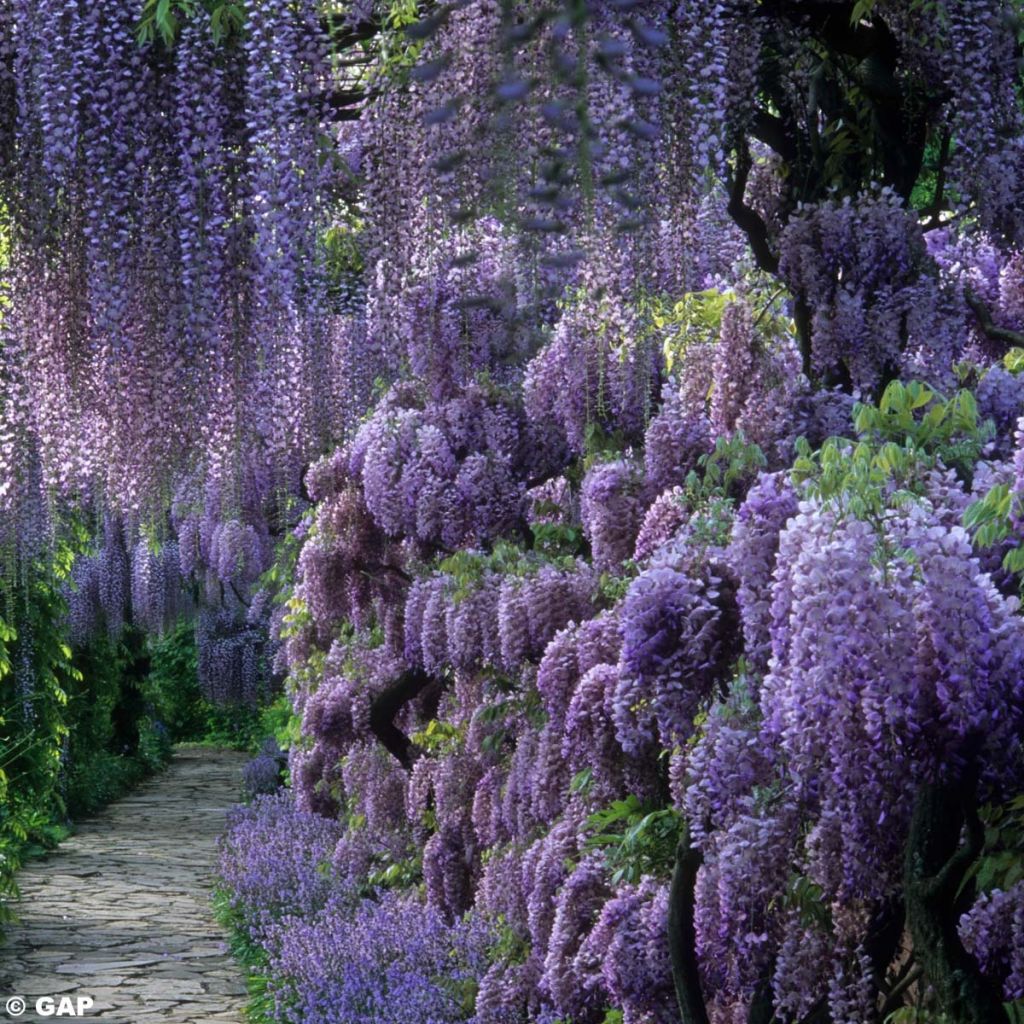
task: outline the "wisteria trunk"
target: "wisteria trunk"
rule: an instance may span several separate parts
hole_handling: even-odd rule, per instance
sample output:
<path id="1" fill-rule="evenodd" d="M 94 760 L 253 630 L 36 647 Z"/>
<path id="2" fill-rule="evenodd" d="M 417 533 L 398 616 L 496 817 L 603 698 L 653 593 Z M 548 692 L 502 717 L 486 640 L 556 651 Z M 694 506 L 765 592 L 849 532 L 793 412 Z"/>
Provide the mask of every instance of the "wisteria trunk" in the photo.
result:
<path id="1" fill-rule="evenodd" d="M 966 951 L 957 933 L 957 895 L 966 872 L 983 848 L 983 829 L 977 814 L 974 784 L 956 783 L 928 783 L 919 791 L 910 830 L 905 867 L 907 922 L 913 942 L 914 953 L 938 1001 L 940 1011 L 951 1024 L 989 1024 L 1006 1019 L 998 991 L 984 979 L 972 957 Z"/>
<path id="2" fill-rule="evenodd" d="M 678 843 L 671 885 L 668 920 L 668 942 L 672 968 L 673 979 L 683 1024 L 708 1024 L 709 1020 L 701 985 L 696 953 L 696 939 L 694 919 L 696 877 L 702 862 L 702 853 L 690 843 L 689 827 L 684 830 Z"/>

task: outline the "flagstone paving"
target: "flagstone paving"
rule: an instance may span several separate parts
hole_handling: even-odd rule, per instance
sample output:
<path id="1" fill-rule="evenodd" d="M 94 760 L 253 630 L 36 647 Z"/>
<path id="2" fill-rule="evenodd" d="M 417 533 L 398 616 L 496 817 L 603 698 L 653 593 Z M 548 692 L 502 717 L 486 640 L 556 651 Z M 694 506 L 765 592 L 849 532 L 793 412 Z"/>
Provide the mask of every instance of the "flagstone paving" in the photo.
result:
<path id="1" fill-rule="evenodd" d="M 28 864 L 17 876 L 23 897 L 17 908 L 20 920 L 6 928 L 7 937 L 0 949 L 0 1020 L 35 1022 L 72 1019 L 36 1011 L 37 997 L 53 996 L 55 1009 L 76 1008 L 77 997 L 91 997 L 94 1002 L 81 1019 L 121 1024 L 244 1024 L 245 986 L 212 915 L 210 901 L 216 857 L 216 840 L 223 830 L 226 809 L 238 800 L 244 754 L 219 749 L 179 747 L 168 769 L 79 827 L 52 855 Z M 7 1003 L 22 996 L 28 1008 L 20 1015 Z M 69 996 L 73 1002 L 60 1006 L 60 996 Z"/>

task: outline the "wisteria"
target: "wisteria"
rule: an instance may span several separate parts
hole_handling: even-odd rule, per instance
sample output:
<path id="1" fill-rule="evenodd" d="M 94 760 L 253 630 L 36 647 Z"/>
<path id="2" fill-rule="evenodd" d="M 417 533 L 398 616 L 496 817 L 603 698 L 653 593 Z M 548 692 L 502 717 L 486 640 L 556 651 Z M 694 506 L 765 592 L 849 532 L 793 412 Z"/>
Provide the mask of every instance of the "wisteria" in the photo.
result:
<path id="1" fill-rule="evenodd" d="M 1009 1001 L 1024 999 L 1024 962 L 1021 951 L 1021 931 L 1024 926 L 1024 910 L 1021 903 L 1024 887 L 1020 881 L 1008 890 L 995 889 L 980 898 L 960 920 L 959 930 L 967 948 L 978 960 L 986 973 L 1002 985 L 1004 997 Z"/>
<path id="2" fill-rule="evenodd" d="M 856 437 L 855 407 L 897 374 L 912 373 L 943 389 L 973 373 L 981 418 L 994 421 L 987 457 L 1009 456 L 1017 411 L 1016 366 L 993 366 L 989 325 L 1017 330 L 1016 255 L 991 234 L 973 243 L 926 224 L 893 171 L 835 195 L 802 193 L 787 175 L 802 156 L 760 148 L 750 168 L 733 129 L 754 113 L 757 55 L 786 53 L 783 117 L 812 76 L 806 55 L 822 25 L 781 16 L 757 35 L 733 9 L 594 10 L 594 76 L 585 87 L 566 73 L 571 62 L 591 61 L 572 21 L 539 22 L 503 44 L 489 8 L 453 11 L 423 29 L 424 46 L 409 95 L 385 88 L 366 113 L 371 202 L 369 327 L 397 373 L 356 432 L 306 475 L 307 494 L 317 505 L 303 536 L 293 596 L 301 615 L 284 631 L 282 655 L 303 737 L 289 757 L 298 802 L 341 823 L 333 864 L 339 899 L 267 944 L 295 1020 L 334 1020 L 327 1006 L 360 986 L 368 951 L 389 934 L 383 908 L 414 897 L 450 923 L 485 921 L 502 936 L 475 964 L 473 1011 L 479 1023 L 600 1019 L 610 1006 L 636 1024 L 676 1020 L 687 970 L 672 942 L 681 862 L 698 850 L 703 864 L 690 881 L 698 990 L 688 992 L 714 1023 L 752 1019 L 759 1004 L 796 1019 L 826 1006 L 831 1021 L 871 1020 L 887 995 L 874 925 L 911 880 L 902 867 L 923 789 L 978 779 L 976 799 L 1004 799 L 1017 779 L 1020 621 L 959 524 L 972 485 L 932 463 L 921 468 L 923 503 L 907 505 L 887 482 L 869 502 L 852 474 L 832 500 L 836 470 L 821 462 L 821 489 L 808 496 L 789 472 L 800 437 L 815 451 L 833 437 Z M 657 855 L 622 861 L 600 822 L 632 801 L 638 821 L 686 822 Z M 524 130 L 541 169 L 518 216 L 467 217 L 468 206 L 522 186 L 502 147 Z M 627 180 L 653 203 L 672 196 L 662 222 L 641 218 L 618 266 L 608 259 L 609 198 L 629 206 Z M 701 232 L 728 208 L 752 246 L 754 263 L 780 280 L 785 299 L 746 269 L 734 234 L 731 260 L 699 250 Z M 733 196 L 681 194 L 658 170 L 658 151 L 690 170 L 733 171 Z M 981 972 L 1007 970 L 986 899 L 961 926 Z M 683 320 L 681 354 L 657 288 L 704 287 L 701 322 Z M 590 110 L 589 159 L 556 147 L 577 130 L 568 96 L 583 87 Z M 940 40 L 928 37 L 898 73 L 928 81 Z M 868 17 L 905 40 L 919 26 L 882 6 Z M 373 878 L 422 892 L 359 905 Z M 560 218 L 576 249 L 566 261 L 541 235 Z M 384 172 L 427 203 L 403 207 L 380 186 Z M 329 999 L 316 964 L 329 949 L 338 986 Z M 353 913 L 371 932 L 358 951 L 344 940 Z M 588 174 L 616 181 L 608 193 L 576 192 Z M 975 494 L 1007 473 L 979 466 Z M 764 221 L 768 255 L 745 208 Z M 533 46 L 554 45 L 553 73 Z"/>
<path id="3" fill-rule="evenodd" d="M 926 347 L 932 373 L 940 366 L 949 365 L 963 346 L 953 311 L 945 309 L 936 276 L 929 273 L 923 234 L 916 215 L 904 210 L 898 196 L 888 191 L 876 196 L 867 195 L 828 202 L 800 212 L 791 220 L 781 239 L 780 273 L 794 292 L 814 313 L 814 370 L 825 375 L 847 374 L 857 388 L 871 388 L 881 379 L 899 373 L 904 351 Z"/>
<path id="4" fill-rule="evenodd" d="M 0 0 L 0 678 L 12 677 L 19 738 L 35 735 L 42 695 L 75 677 L 60 660 L 85 657 L 101 639 L 138 672 L 175 636 L 205 707 L 252 722 L 241 799 L 220 846 L 219 882 L 225 923 L 260 964 L 266 1019 L 294 1024 L 873 1024 L 1015 1020 L 1024 1006 L 1024 915 L 1021 889 L 1024 693 L 1024 185 L 1020 10 L 1012 0 L 733 0 L 458 3 Z M 48 749 L 59 766 L 65 729 L 57 711 Z"/>

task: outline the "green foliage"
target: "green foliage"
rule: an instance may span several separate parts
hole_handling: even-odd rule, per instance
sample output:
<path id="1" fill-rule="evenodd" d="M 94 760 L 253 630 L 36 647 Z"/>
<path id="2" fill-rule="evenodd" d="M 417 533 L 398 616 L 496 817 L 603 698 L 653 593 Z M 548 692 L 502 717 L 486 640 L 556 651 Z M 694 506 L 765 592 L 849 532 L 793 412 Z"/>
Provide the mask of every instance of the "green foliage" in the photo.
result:
<path id="1" fill-rule="evenodd" d="M 231 906 L 229 893 L 216 889 L 212 898 L 214 916 L 227 934 L 227 943 L 230 953 L 244 971 L 248 996 L 245 1013 L 248 1024 L 277 1024 L 279 1018 L 271 988 L 268 954 L 263 948 L 250 939 L 240 918 Z"/>
<path id="2" fill-rule="evenodd" d="M 149 639 L 150 669 L 145 685 L 147 698 L 153 705 L 156 716 L 165 726 L 172 742 L 196 741 L 202 738 L 206 729 L 207 709 L 199 689 L 196 672 L 197 659 L 194 629 L 191 623 L 181 622 L 162 636 L 153 637 Z"/>
<path id="3" fill-rule="evenodd" d="M 643 317 L 662 338 L 662 350 L 666 371 L 670 374 L 681 366 L 690 346 L 717 343 L 725 308 L 739 297 L 733 290 L 712 289 L 687 293 L 680 299 L 671 299 L 655 296 L 644 297 L 639 304 Z M 755 277 L 749 283 L 743 297 L 758 311 L 754 321 L 755 330 L 762 344 L 773 345 L 779 337 L 795 336 L 795 327 L 785 308 L 785 291 L 768 279 Z"/>
<path id="4" fill-rule="evenodd" d="M 870 16 L 870 15 L 877 4 L 877 0 L 857 0 L 852 10 L 850 18 L 851 24 L 856 24 Z"/>
<path id="5" fill-rule="evenodd" d="M 287 694 L 281 693 L 271 703 L 261 710 L 259 720 L 260 730 L 263 735 L 273 737 L 282 750 L 287 750 L 298 743 L 301 735 L 301 717 L 297 715 Z"/>
<path id="6" fill-rule="evenodd" d="M 607 606 L 611 607 L 617 604 L 625 597 L 630 585 L 639 572 L 639 565 L 633 559 L 626 559 L 621 564 L 620 571 L 616 573 L 603 572 L 599 578 L 598 585 L 598 593 Z"/>
<path id="7" fill-rule="evenodd" d="M 824 891 L 822 887 L 804 875 L 795 875 L 790 880 L 780 900 L 782 907 L 787 910 L 794 911 L 806 927 L 817 927 L 827 929 L 831 928 L 831 915 L 824 896 Z"/>
<path id="8" fill-rule="evenodd" d="M 1024 878 L 1024 794 L 1018 794 L 1003 804 L 986 806 L 981 809 L 980 816 L 984 826 L 984 844 L 982 852 L 965 876 L 961 888 L 971 884 L 980 892 L 988 893 L 995 889 L 1006 891 Z"/>
<path id="9" fill-rule="evenodd" d="M 630 795 L 589 816 L 587 826 L 592 832 L 584 844 L 585 850 L 603 849 L 613 885 L 624 883 L 638 883 L 643 875 L 668 877 L 674 864 L 676 849 L 685 825 L 684 818 L 672 807 L 648 808 L 636 796 Z"/>
<path id="10" fill-rule="evenodd" d="M 908 10 L 924 10 L 938 18 L 943 19 L 948 19 L 948 12 L 943 3 L 938 0 L 910 0 L 907 4 Z M 850 23 L 854 25 L 864 20 L 869 20 L 878 4 L 879 0 L 856 0 L 851 12 Z"/>
<path id="11" fill-rule="evenodd" d="M 886 388 L 877 406 L 861 403 L 854 406 L 854 425 L 859 437 L 878 446 L 887 443 L 899 445 L 917 457 L 955 469 L 961 476 L 967 477 L 980 456 L 984 445 L 994 434 L 994 425 L 988 421 L 979 421 L 977 404 L 971 391 L 962 388 L 949 400 L 920 381 L 911 381 L 905 385 L 894 380 Z"/>
<path id="12" fill-rule="evenodd" d="M 1006 482 L 995 485 L 980 499 L 969 506 L 963 516 L 963 524 L 971 533 L 975 545 L 980 548 L 990 548 L 1017 536 L 1019 523 L 1024 517 L 1024 510 L 1020 497 Z M 1024 544 L 1016 543 L 1009 548 L 1003 558 L 1003 566 L 1008 572 L 1019 575 L 1024 574 Z M 1019 372 L 1024 366 L 1024 350 L 1015 349 L 1006 355 L 1007 366 L 1014 372 Z"/>
<path id="13" fill-rule="evenodd" d="M 11 239 L 10 234 L 10 217 L 8 207 L 4 202 L 0 201 L 0 270 L 6 270 L 9 264 Z M 0 298 L 0 310 L 9 304 L 9 298 Z"/>
<path id="14" fill-rule="evenodd" d="M 410 737 L 411 741 L 424 751 L 436 755 L 441 756 L 458 752 L 461 748 L 464 741 L 464 731 L 461 727 L 436 719 L 431 719 L 423 729 L 413 733 Z"/>
<path id="15" fill-rule="evenodd" d="M 581 770 L 575 774 L 570 782 L 569 791 L 573 794 L 579 794 L 588 795 L 593 786 L 593 769 L 588 767 Z"/>
<path id="16" fill-rule="evenodd" d="M 145 692 L 149 662 L 141 634 L 128 630 L 115 639 L 101 633 L 73 654 L 79 677 L 69 689 L 66 717 L 68 736 L 64 750 L 66 768 L 64 782 L 66 812 L 72 817 L 86 816 L 122 794 L 148 774 L 160 768 L 170 755 L 171 740 Z"/>
<path id="17" fill-rule="evenodd" d="M 259 708 L 243 704 L 234 704 L 222 705 L 204 701 L 205 713 L 203 734 L 195 741 L 219 747 L 227 747 L 238 750 L 255 752 L 266 735 L 261 723 L 261 712 Z"/>
<path id="18" fill-rule="evenodd" d="M 1003 359 L 1004 365 L 1008 372 L 1016 375 L 1024 371 L 1024 348 L 1013 347 L 1004 355 Z"/>
<path id="19" fill-rule="evenodd" d="M 537 690 L 532 688 L 522 692 L 513 692 L 507 697 L 482 706 L 476 713 L 476 720 L 484 724 L 498 727 L 491 730 L 482 742 L 482 750 L 494 752 L 501 751 L 507 740 L 514 738 L 515 725 L 523 718 L 537 729 L 542 728 L 547 717 Z"/>
<path id="20" fill-rule="evenodd" d="M 254 750 L 274 727 L 268 728 L 263 721 L 261 709 L 243 704 L 222 705 L 207 700 L 199 689 L 196 667 L 196 645 L 193 625 L 188 622 L 182 622 L 163 636 L 150 638 L 149 645 L 151 664 L 148 676 L 140 684 L 147 702 L 151 705 L 155 719 L 163 724 L 170 742 L 191 742 L 230 747 L 241 750 Z"/>
<path id="21" fill-rule="evenodd" d="M 158 40 L 167 48 L 172 48 L 177 41 L 183 22 L 201 15 L 210 17 L 212 36 L 215 43 L 222 44 L 240 35 L 244 27 L 246 14 L 244 3 L 239 0 L 143 0 L 141 13 L 136 29 L 136 35 L 140 45 L 151 44 Z"/>
<path id="22" fill-rule="evenodd" d="M 364 268 L 364 257 L 360 241 L 360 234 L 363 225 L 361 221 L 354 220 L 350 223 L 336 224 L 326 230 L 323 237 L 326 268 L 332 281 L 358 275 Z"/>
<path id="23" fill-rule="evenodd" d="M 975 544 L 981 548 L 992 547 L 1010 537 L 1013 532 L 1014 512 L 1018 504 L 1018 499 L 1007 484 L 997 484 L 980 499 L 968 507 L 964 514 L 963 521 L 966 528 L 972 532 Z M 1024 568 L 1024 549 L 1017 547 L 1006 553 L 1003 566 L 1010 571 L 1020 573 Z"/>
<path id="24" fill-rule="evenodd" d="M 272 564 L 259 578 L 256 588 L 268 591 L 274 604 L 278 606 L 286 604 L 293 593 L 296 565 L 304 543 L 295 530 L 286 530 L 275 546 Z M 307 512 L 307 524 L 311 513 Z"/>
<path id="25" fill-rule="evenodd" d="M 699 458 L 700 472 L 692 471 L 685 482 L 685 492 L 687 505 L 696 511 L 704 508 L 723 499 L 735 499 L 743 482 L 749 482 L 767 464 L 764 454 L 756 444 L 747 441 L 741 430 L 729 435 L 716 438 L 714 451 Z"/>
<path id="26" fill-rule="evenodd" d="M 564 545 L 555 542 L 553 548 L 528 550 L 507 540 L 498 540 L 489 551 L 461 549 L 440 561 L 437 566 L 438 570 L 450 577 L 453 598 L 456 603 L 475 591 L 485 577 L 492 574 L 507 577 L 529 577 L 546 565 L 571 571 L 575 566 L 575 553 L 568 551 Z M 551 535 L 552 539 L 558 534 L 554 530 Z"/>
<path id="27" fill-rule="evenodd" d="M 454 587 L 453 598 L 457 602 L 472 593 L 487 575 L 494 573 L 504 576 L 525 576 L 529 572 L 531 561 L 527 553 L 519 546 L 507 541 L 498 540 L 489 552 L 461 549 L 441 561 L 438 566 L 441 572 L 451 577 Z"/>
<path id="28" fill-rule="evenodd" d="M 419 61 L 423 43 L 409 36 L 408 29 L 420 20 L 421 14 L 418 0 L 388 0 L 386 11 L 383 18 L 383 31 L 380 40 L 380 61 L 378 75 L 405 81 L 410 70 Z"/>
<path id="29" fill-rule="evenodd" d="M 18 664 L 21 676 L 16 687 L 5 684 L 2 692 L 11 695 L 0 711 L 0 922 L 11 917 L 9 901 L 17 895 L 14 873 L 28 851 L 50 846 L 54 840 L 53 824 L 66 813 L 60 790 L 61 757 L 68 737 L 68 691 L 82 679 L 64 639 L 63 625 L 66 606 L 60 588 L 69 575 L 81 536 L 73 528 L 66 539 L 56 539 L 49 554 L 24 567 L 20 579 L 6 583 L 8 616 L 0 621 L 0 682 L 16 678 L 12 667 Z"/>
<path id="30" fill-rule="evenodd" d="M 406 851 L 405 855 L 396 860 L 386 853 L 379 855 L 374 866 L 366 876 L 365 883 L 361 886 L 359 894 L 367 898 L 372 898 L 378 889 L 407 889 L 420 884 L 422 880 L 422 848 L 416 847 Z"/>
<path id="31" fill-rule="evenodd" d="M 888 509 L 922 498 L 927 474 L 935 468 L 951 467 L 968 480 L 993 427 L 989 421 L 979 423 L 976 403 L 970 390 L 960 390 L 950 400 L 916 380 L 904 385 L 895 380 L 886 388 L 877 406 L 860 403 L 854 407 L 854 424 L 858 440 L 831 438 L 816 453 L 800 438 L 791 476 L 807 495 L 834 506 L 840 514 L 877 522 Z"/>
<path id="32" fill-rule="evenodd" d="M 891 495 L 886 492 L 887 484 L 904 482 L 896 475 L 900 472 L 916 472 L 919 467 L 915 457 L 891 442 L 881 452 L 866 442 L 855 444 L 846 440 L 829 439 L 818 452 L 813 452 L 801 438 L 797 445 L 797 455 L 792 472 L 794 482 L 809 495 L 834 506 L 840 514 L 862 519 L 879 519 L 891 505 L 898 505 L 916 497 L 913 491 L 899 486 Z"/>
<path id="33" fill-rule="evenodd" d="M 554 561 L 566 557 L 570 558 L 584 553 L 587 547 L 582 529 L 579 525 L 573 525 L 556 522 L 534 522 L 529 526 L 533 537 L 533 547 L 536 552 Z M 548 514 L 553 515 L 559 511 L 551 502 L 539 502 L 537 511 L 542 515 Z"/>
<path id="34" fill-rule="evenodd" d="M 598 420 L 591 419 L 586 425 L 584 431 L 584 457 L 580 468 L 584 473 L 596 464 L 621 458 L 628 445 L 625 435 L 620 431 L 608 431 Z"/>
<path id="35" fill-rule="evenodd" d="M 498 914 L 492 922 L 492 931 L 494 938 L 488 948 L 488 962 L 500 962 L 510 964 L 521 964 L 526 962 L 531 951 L 530 942 L 509 924 L 504 914 Z"/>
<path id="36" fill-rule="evenodd" d="M 720 330 L 722 316 L 732 294 L 713 289 L 687 293 L 679 300 L 673 301 L 657 297 L 650 297 L 643 302 L 642 307 L 654 329 L 662 333 L 662 347 L 666 370 L 670 373 L 680 365 L 685 356 L 686 351 L 691 345 L 716 341 Z"/>

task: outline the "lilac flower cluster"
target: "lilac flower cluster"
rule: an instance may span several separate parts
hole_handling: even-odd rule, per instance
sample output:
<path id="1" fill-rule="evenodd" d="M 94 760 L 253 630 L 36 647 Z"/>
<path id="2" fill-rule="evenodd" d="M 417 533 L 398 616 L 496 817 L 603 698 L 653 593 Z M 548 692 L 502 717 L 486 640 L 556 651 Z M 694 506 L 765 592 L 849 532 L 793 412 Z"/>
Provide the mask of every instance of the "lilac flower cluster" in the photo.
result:
<path id="1" fill-rule="evenodd" d="M 288 791 L 272 796 L 258 796 L 251 805 L 235 808 L 229 817 L 228 830 L 220 845 L 219 875 L 227 889 L 232 909 L 254 941 L 265 941 L 277 920 L 285 916 L 311 916 L 327 904 L 332 888 L 330 877 L 323 869 L 341 835 L 340 825 L 323 817 L 299 810 Z"/>
<path id="2" fill-rule="evenodd" d="M 780 535 L 787 522 L 797 511 L 797 496 L 791 484 L 781 473 L 762 476 L 749 491 L 734 520 L 727 559 L 738 581 L 737 596 L 744 637 L 744 655 L 753 671 L 759 674 L 766 669 L 770 651 L 771 585 Z"/>
<path id="3" fill-rule="evenodd" d="M 647 509 L 637 537 L 633 557 L 635 561 L 642 562 L 664 545 L 670 542 L 689 520 L 690 515 L 685 492 L 682 487 L 676 486 L 661 493 Z"/>
<path id="4" fill-rule="evenodd" d="M 203 608 L 196 620 L 197 664 L 197 675 L 201 689 L 210 700 L 224 704 L 245 704 L 254 706 L 269 693 L 270 685 L 265 655 L 266 635 L 262 629 L 247 623 L 236 609 L 224 609 L 217 611 Z"/>
<path id="5" fill-rule="evenodd" d="M 581 488 L 581 517 L 584 530 L 590 542 L 594 565 L 601 570 L 615 571 L 633 552 L 637 533 L 641 524 L 642 505 L 641 494 L 643 480 L 639 467 L 627 459 L 597 464 L 588 471 Z"/>
<path id="6" fill-rule="evenodd" d="M 281 1019 L 296 1024 L 404 1024 L 411 1020 L 449 1024 L 471 1020 L 475 988 L 484 972 L 489 932 L 478 918 L 450 923 L 439 911 L 423 904 L 415 895 L 385 891 L 352 907 L 342 894 L 317 913 L 284 920 L 270 929 L 267 939 L 274 981 L 272 989 Z"/>
<path id="7" fill-rule="evenodd" d="M 614 693 L 614 715 L 617 737 L 625 752 L 638 754 L 655 741 L 667 749 L 688 737 L 694 716 L 702 701 L 708 700 L 733 659 L 735 640 L 730 636 L 734 620 L 732 584 L 708 568 L 701 573 L 688 564 L 689 553 L 674 544 L 662 550 L 630 586 L 621 608 L 622 647 L 619 678 Z"/>
<path id="8" fill-rule="evenodd" d="M 235 464 L 240 449 L 274 461 L 283 478 L 293 473 L 323 439 L 335 402 L 315 385 L 328 377 L 332 345 L 315 339 L 317 321 L 326 322 L 317 238 L 327 222 L 319 104 L 309 101 L 326 83 L 326 45 L 314 4 L 267 4 L 249 18 L 245 46 L 219 47 L 206 14 L 183 18 L 174 52 L 138 44 L 138 4 L 106 0 L 95 4 L 13 4 L 4 16 L 15 101 L 11 141 L 3 179 L 4 202 L 20 222 L 8 283 L 15 313 L 4 325 L 15 341 L 4 353 L 20 365 L 6 382 L 4 405 L 27 432 L 28 449 L 41 457 L 41 485 L 66 498 L 103 499 L 111 509 L 160 516 L 164 497 L 197 463 L 223 499 L 242 480 Z M 261 409 L 259 425 L 241 414 L 246 407 Z M 261 347 L 263 359 L 247 358 L 248 343 Z"/>
<path id="9" fill-rule="evenodd" d="M 602 981 L 614 1004 L 622 1008 L 627 1024 L 672 1024 L 677 1018 L 668 952 L 664 937 L 667 931 L 669 886 L 649 878 L 636 886 L 622 886 L 602 908 L 599 916 L 583 945 L 580 956 L 588 956 L 591 963 L 599 964 Z"/>
<path id="10" fill-rule="evenodd" d="M 816 871 L 839 893 L 877 893 L 900 858 L 888 843 L 900 844 L 913 787 L 907 784 L 942 771 L 956 774 L 977 737 L 985 737 L 993 772 L 1005 757 L 1020 698 L 1021 623 L 1014 601 L 1002 597 L 979 567 L 963 528 L 937 525 L 925 510 L 915 506 L 886 524 L 890 544 L 913 553 L 909 560 L 889 555 L 880 565 L 877 533 L 862 521 L 836 522 L 827 512 L 805 507 L 783 532 L 772 612 L 772 661 L 761 696 L 770 735 L 776 736 L 798 776 L 811 764 L 828 766 L 828 784 L 815 794 L 823 809 L 812 840 Z M 881 842 L 876 823 L 880 812 L 891 822 Z"/>
<path id="11" fill-rule="evenodd" d="M 856 387 L 871 388 L 886 374 L 901 369 L 904 349 L 927 351 L 932 369 L 949 366 L 964 344 L 963 330 L 952 316 L 947 318 L 934 264 L 929 260 L 920 223 L 893 192 L 883 190 L 880 194 L 825 201 L 794 216 L 780 238 L 780 273 L 791 289 L 813 310 L 814 370 L 827 377 L 845 370 Z"/>
<path id="12" fill-rule="evenodd" d="M 978 961 L 987 975 L 1002 985 L 1004 997 L 1008 1002 L 1024 998 L 1024 882 L 1019 881 L 1006 891 L 996 889 L 980 897 L 960 921 L 959 934 L 967 949 Z"/>
<path id="13" fill-rule="evenodd" d="M 544 449 L 530 451 L 525 441 L 530 432 L 514 404 L 475 385 L 464 388 L 447 401 L 423 407 L 420 395 L 400 388 L 378 406 L 372 418 L 363 425 L 353 443 L 353 475 L 360 480 L 367 509 L 378 527 L 388 536 L 408 535 L 424 545 L 453 549 L 465 544 L 479 544 L 512 531 L 522 513 L 523 489 L 519 481 L 524 467 L 517 459 L 545 459 Z"/>
<path id="14" fill-rule="evenodd" d="M 690 472 L 696 469 L 699 458 L 709 453 L 712 447 L 710 424 L 702 414 L 688 414 L 679 393 L 671 393 L 647 427 L 644 444 L 645 483 L 649 490 L 658 494 L 670 487 L 682 484 Z"/>
<path id="15" fill-rule="evenodd" d="M 588 431 L 597 426 L 609 433 L 620 432 L 624 437 L 640 439 L 651 410 L 658 378 L 659 354 L 649 333 L 645 333 L 630 305 L 621 298 L 610 294 L 598 302 L 586 297 L 566 307 L 559 319 L 551 340 L 527 366 L 524 384 L 524 402 L 531 421 L 556 424 L 571 449 L 578 454 L 584 451 Z"/>

